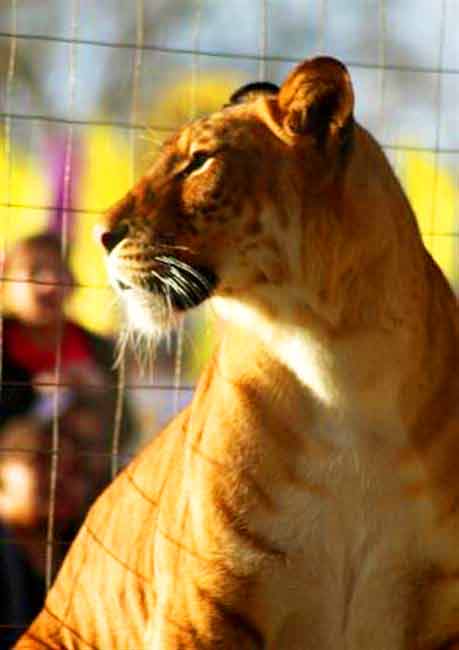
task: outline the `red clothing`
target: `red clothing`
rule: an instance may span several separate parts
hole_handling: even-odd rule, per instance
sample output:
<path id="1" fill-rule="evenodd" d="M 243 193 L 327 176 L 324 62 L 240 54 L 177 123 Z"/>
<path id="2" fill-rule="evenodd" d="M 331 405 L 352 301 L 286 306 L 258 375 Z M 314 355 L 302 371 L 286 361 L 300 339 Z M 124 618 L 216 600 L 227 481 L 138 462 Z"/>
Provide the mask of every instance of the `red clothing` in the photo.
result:
<path id="1" fill-rule="evenodd" d="M 43 348 L 37 341 L 32 339 L 26 326 L 15 320 L 6 330 L 4 344 L 12 362 L 25 369 L 33 376 L 45 372 L 53 371 L 56 363 L 57 345 L 52 349 Z M 61 348 L 61 368 L 64 369 L 70 366 L 94 362 L 93 361 L 89 345 L 83 330 L 70 321 L 66 321 L 63 325 Z"/>

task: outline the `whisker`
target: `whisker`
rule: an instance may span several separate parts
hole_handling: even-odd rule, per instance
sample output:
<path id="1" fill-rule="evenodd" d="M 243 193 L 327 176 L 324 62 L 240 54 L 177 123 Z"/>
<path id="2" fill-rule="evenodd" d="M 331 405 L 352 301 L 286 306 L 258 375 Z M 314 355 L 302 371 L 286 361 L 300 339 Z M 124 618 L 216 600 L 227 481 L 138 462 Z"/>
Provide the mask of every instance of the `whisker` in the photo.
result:
<path id="1" fill-rule="evenodd" d="M 125 327 L 119 339 L 117 360 L 118 366 L 128 345 L 133 349 L 134 357 L 142 370 L 151 370 L 159 340 L 165 333 L 167 346 L 171 348 L 171 334 L 181 321 L 186 311 L 197 306 L 210 296 L 215 285 L 215 280 L 211 271 L 203 271 L 170 254 L 172 249 L 190 251 L 189 247 L 182 246 L 170 247 L 160 247 L 162 254 L 158 254 L 158 247 L 147 246 L 142 249 L 142 267 L 137 263 L 127 277 L 121 279 L 129 286 L 123 291 L 126 298 Z"/>
<path id="2" fill-rule="evenodd" d="M 166 256 L 159 256 L 155 259 L 169 267 L 169 272 L 174 274 L 174 277 L 180 277 L 181 281 L 192 287 L 194 291 L 201 292 L 203 288 L 205 291 L 209 292 L 212 287 L 212 283 L 202 272 L 188 264 L 174 257 Z M 195 282 L 190 281 L 190 276 L 191 276 Z M 183 272 L 185 273 L 185 277 L 183 276 Z"/>
<path id="3" fill-rule="evenodd" d="M 161 250 L 168 251 L 181 251 L 189 253 L 193 255 L 196 254 L 192 248 L 188 246 L 158 243 L 153 245 L 154 244 L 147 246 L 148 250 L 152 252 L 156 256 L 157 252 Z M 172 260 L 177 258 L 170 257 L 171 261 Z M 169 256 L 158 256 L 165 258 Z"/>

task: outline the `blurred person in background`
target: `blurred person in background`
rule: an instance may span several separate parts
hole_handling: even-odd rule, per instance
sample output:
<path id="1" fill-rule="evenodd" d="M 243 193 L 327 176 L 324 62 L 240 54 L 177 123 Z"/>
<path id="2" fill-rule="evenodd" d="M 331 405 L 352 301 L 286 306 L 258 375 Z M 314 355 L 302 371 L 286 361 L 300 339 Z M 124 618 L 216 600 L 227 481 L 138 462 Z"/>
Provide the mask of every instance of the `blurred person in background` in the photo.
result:
<path id="1" fill-rule="evenodd" d="M 27 410 L 33 398 L 29 390 L 24 397 L 16 385 L 9 386 L 9 378 L 26 377 L 26 385 L 33 382 L 53 383 L 59 350 L 60 379 L 61 383 L 102 383 L 106 380 L 111 361 L 111 352 L 104 343 L 64 317 L 64 308 L 72 290 L 72 276 L 67 263 L 62 257 L 59 239 L 51 233 L 43 233 L 20 241 L 7 255 L 4 267 L 5 282 L 3 299 L 6 316 L 3 325 L 3 379 L 5 383 L 2 399 L 2 416 Z"/>
<path id="2" fill-rule="evenodd" d="M 46 546 L 50 506 L 53 429 L 52 420 L 42 421 L 35 413 L 10 419 L 0 432 L 0 650 L 7 650 L 42 607 L 45 598 Z M 84 466 L 84 458 L 78 452 L 78 440 L 69 434 L 62 423 L 60 429 L 56 484 L 54 494 L 53 573 L 58 569 L 68 546 L 74 534 L 74 524 L 81 521 L 86 511 L 88 498 L 88 476 Z"/>
<path id="3" fill-rule="evenodd" d="M 105 432 L 108 449 L 113 431 L 116 403 L 116 377 L 113 370 L 114 347 L 111 341 L 91 333 L 65 316 L 65 306 L 72 292 L 73 277 L 66 259 L 62 257 L 61 243 L 58 237 L 49 231 L 20 240 L 7 256 L 4 265 L 3 301 L 4 308 L 2 362 L 2 389 L 0 401 L 0 424 L 11 416 L 26 412 L 32 405 L 37 395 L 37 389 L 51 387 L 58 381 L 63 386 L 79 386 L 105 392 L 107 402 Z M 132 429 L 132 420 L 126 407 L 121 425 L 121 444 L 127 446 Z"/>
<path id="4" fill-rule="evenodd" d="M 57 571 L 91 504 L 110 479 L 111 455 L 104 450 L 103 426 L 106 419 L 106 401 L 101 393 L 90 392 L 85 388 L 63 388 L 56 396 L 46 390 L 39 396 L 28 414 L 9 419 L 0 429 L 0 650 L 6 649 L 43 606 L 45 594 L 46 545 L 50 509 L 54 517 L 53 576 Z M 53 503 L 51 503 L 52 481 L 51 476 L 54 421 L 56 421 L 58 434 L 57 469 Z"/>

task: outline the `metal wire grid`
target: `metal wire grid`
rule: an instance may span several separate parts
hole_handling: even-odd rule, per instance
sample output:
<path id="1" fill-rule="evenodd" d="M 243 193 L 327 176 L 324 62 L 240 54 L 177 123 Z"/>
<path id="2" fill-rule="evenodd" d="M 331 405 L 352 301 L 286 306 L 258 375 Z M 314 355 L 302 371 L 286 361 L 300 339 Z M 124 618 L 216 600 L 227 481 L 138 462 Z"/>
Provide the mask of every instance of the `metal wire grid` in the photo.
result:
<path id="1" fill-rule="evenodd" d="M 7 188 L 6 199 L 0 206 L 6 209 L 6 220 L 10 208 L 27 208 L 35 210 L 48 211 L 55 206 L 13 202 L 11 196 L 12 120 L 31 121 L 37 124 L 50 123 L 64 126 L 67 130 L 65 152 L 65 179 L 64 216 L 61 238 L 63 255 L 68 247 L 68 237 L 66 215 L 71 213 L 86 214 L 98 214 L 97 210 L 79 209 L 69 205 L 72 170 L 72 151 L 75 127 L 104 126 L 126 130 L 129 135 L 131 180 L 134 180 L 137 134 L 152 127 L 157 131 L 166 133 L 172 130 L 166 124 L 143 124 L 139 119 L 139 98 L 142 67 L 145 53 L 179 54 L 192 57 L 191 71 L 193 88 L 197 85 L 201 57 L 222 59 L 230 63 L 241 59 L 257 63 L 259 80 L 266 78 L 268 63 L 295 64 L 299 59 L 268 54 L 269 0 L 259 0 L 261 17 L 258 54 L 246 54 L 200 49 L 200 29 L 202 17 L 201 0 L 196 0 L 194 14 L 194 29 L 191 49 L 163 47 L 145 43 L 145 0 L 137 0 L 132 6 L 136 16 L 136 42 L 120 42 L 79 38 L 80 0 L 72 0 L 70 37 L 20 33 L 17 29 L 17 0 L 10 0 L 11 25 L 9 30 L 0 32 L 0 38 L 8 39 L 10 44 L 5 90 L 4 108 L 0 113 L 5 128 L 5 155 L 7 162 Z M 132 76 L 130 113 L 128 121 L 79 119 L 75 117 L 75 87 L 78 73 L 74 49 L 78 46 L 131 50 L 135 55 Z M 18 40 L 65 44 L 69 46 L 68 76 L 68 117 L 43 114 L 21 114 L 12 110 L 11 101 Z M 411 66 L 386 62 L 387 25 L 386 27 L 386 0 L 378 0 L 376 8 L 379 26 L 377 63 L 363 63 L 359 61 L 344 61 L 352 68 L 373 71 L 378 77 L 380 105 L 377 117 L 381 124 L 387 119 L 384 103 L 384 88 L 388 71 L 437 74 L 435 140 L 434 147 L 413 144 L 409 146 L 386 142 L 382 145 L 391 153 L 411 151 L 433 153 L 436 163 L 440 154 L 459 154 L 459 148 L 441 146 L 440 140 L 442 97 L 441 79 L 443 74 L 459 75 L 459 68 L 443 66 L 443 46 L 445 39 L 446 11 L 447 0 L 442 0 L 441 29 L 441 41 L 438 61 L 432 66 Z M 52 447 L 48 452 L 52 460 L 50 480 L 51 484 L 47 534 L 46 573 L 47 587 L 51 584 L 55 549 L 64 542 L 55 538 L 54 515 L 60 443 L 58 416 L 59 389 L 66 385 L 60 377 L 60 340 L 57 344 L 57 361 L 53 381 L 41 385 L 54 389 L 54 409 Z M 178 391 L 191 391 L 193 387 L 180 382 L 183 335 L 178 333 L 174 381 L 172 385 L 152 385 L 148 382 L 125 385 L 124 367 L 121 363 L 118 385 L 111 388 L 118 391 L 118 407 L 115 415 L 111 449 L 112 473 L 117 473 L 119 461 L 119 440 L 122 411 L 122 395 L 126 389 L 133 390 L 148 388 L 156 391 L 175 390 L 174 404 L 178 406 Z M 319 7 L 319 19 L 317 33 L 316 52 L 324 52 L 328 0 L 316 0 Z M 429 236 L 458 237 L 459 232 L 435 232 L 433 223 L 435 198 L 438 176 L 436 164 Z M 190 101 L 190 118 L 195 115 L 196 108 L 194 92 Z M 2 265 L 4 256 L 0 254 L 0 273 L 5 283 L 14 280 L 4 276 Z M 105 286 L 83 285 L 89 290 L 105 290 Z M 5 253 L 5 241 L 1 241 L 2 253 Z"/>

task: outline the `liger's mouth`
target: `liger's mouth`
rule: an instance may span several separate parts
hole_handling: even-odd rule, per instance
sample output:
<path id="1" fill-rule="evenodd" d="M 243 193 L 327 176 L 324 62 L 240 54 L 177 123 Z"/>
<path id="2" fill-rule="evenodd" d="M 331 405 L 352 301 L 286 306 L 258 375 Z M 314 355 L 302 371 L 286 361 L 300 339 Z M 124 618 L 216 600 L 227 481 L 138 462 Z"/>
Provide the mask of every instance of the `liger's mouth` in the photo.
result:
<path id="1" fill-rule="evenodd" d="M 132 289 L 141 289 L 162 298 L 174 311 L 185 311 L 199 305 L 211 296 L 217 284 L 217 278 L 214 272 L 207 268 L 193 266 L 173 256 L 157 256 L 154 260 L 154 267 L 140 274 L 132 284 L 128 284 L 124 279 L 116 278 L 117 287 L 123 292 Z"/>

